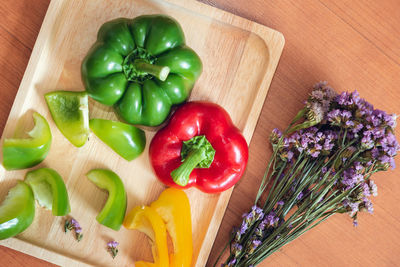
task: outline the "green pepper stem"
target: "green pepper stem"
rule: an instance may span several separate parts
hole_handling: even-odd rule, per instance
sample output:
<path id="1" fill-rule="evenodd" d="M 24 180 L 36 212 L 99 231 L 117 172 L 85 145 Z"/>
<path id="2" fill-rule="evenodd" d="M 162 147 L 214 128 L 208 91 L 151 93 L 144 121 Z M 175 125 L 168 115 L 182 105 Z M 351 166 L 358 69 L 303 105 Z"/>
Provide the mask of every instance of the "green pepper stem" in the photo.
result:
<path id="1" fill-rule="evenodd" d="M 147 73 L 157 78 L 162 81 L 165 81 L 168 76 L 170 69 L 168 66 L 161 66 L 155 65 L 148 63 L 143 60 L 135 60 L 134 64 L 133 64 L 135 69 L 141 72 Z"/>
<path id="2" fill-rule="evenodd" d="M 184 162 L 176 169 L 171 172 L 171 176 L 174 182 L 180 186 L 184 186 L 188 184 L 190 174 L 197 165 L 199 163 L 205 159 L 207 158 L 206 152 L 205 148 L 201 147 L 201 148 L 190 151 Z"/>

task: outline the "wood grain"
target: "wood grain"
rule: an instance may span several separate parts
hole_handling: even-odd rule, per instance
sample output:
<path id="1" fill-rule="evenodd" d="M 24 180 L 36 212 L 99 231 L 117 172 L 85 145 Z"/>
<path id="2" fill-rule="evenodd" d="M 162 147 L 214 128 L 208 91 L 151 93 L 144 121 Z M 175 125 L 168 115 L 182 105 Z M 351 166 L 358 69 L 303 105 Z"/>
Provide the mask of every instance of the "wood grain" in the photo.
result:
<path id="1" fill-rule="evenodd" d="M 278 30 L 284 34 L 286 39 L 285 49 L 266 100 L 250 146 L 250 160 L 245 177 L 235 188 L 211 255 L 210 263 L 227 238 L 232 226 L 239 223 L 241 213 L 245 212 L 251 205 L 271 150 L 267 143 L 269 132 L 275 127 L 284 128 L 302 104 L 313 83 L 322 80 L 328 80 L 338 91 L 358 89 L 361 95 L 373 102 L 377 107 L 400 115 L 400 91 L 397 87 L 400 83 L 399 0 L 367 1 L 312 1 L 216 0 L 204 0 L 204 2 Z M 352 228 L 350 217 L 337 215 L 290 244 L 266 260 L 261 266 L 397 266 L 400 259 L 400 231 L 399 180 L 400 170 L 396 170 L 374 175 L 379 188 L 379 196 L 374 199 L 376 213 L 372 216 L 367 214 L 360 217 L 358 228 Z M 8 13 L 22 14 L 16 18 L 0 16 L 1 50 L 0 62 L 5 62 L 7 67 L 3 67 L 0 76 L 2 83 L 0 121 L 2 130 L 8 116 L 9 110 L 21 79 L 49 0 L 3 0 L 2 7 Z M 15 251 L 7 262 L 8 249 L 0 247 L 0 265 L 17 266 L 22 262 L 27 266 L 46 266 L 40 261 Z M 22 7 L 30 3 L 32 12 L 24 12 Z M 21 21 L 29 21 L 33 25 L 31 29 L 25 29 L 26 25 Z M 9 66 L 7 62 L 10 57 L 14 59 L 13 65 Z M 8 33 L 3 28 L 14 29 Z M 43 16 L 36 17 L 38 10 Z M 18 47 L 17 40 L 23 44 Z M 21 51 L 24 46 L 27 52 Z"/>
<path id="2" fill-rule="evenodd" d="M 134 17 L 144 14 L 167 14 L 178 20 L 183 28 L 188 45 L 194 49 L 203 60 L 203 73 L 192 91 L 190 100 L 208 100 L 219 104 L 227 110 L 236 126 L 241 130 L 246 140 L 250 142 L 265 98 L 284 45 L 283 35 L 266 27 L 198 2 L 177 0 L 91 1 L 61 0 L 51 2 L 3 133 L 2 139 L 12 135 L 17 126 L 19 118 L 23 117 L 22 125 L 29 129 L 31 110 L 38 111 L 48 119 L 53 135 L 52 147 L 47 157 L 38 167 L 49 166 L 59 172 L 66 182 L 71 204 L 71 216 L 77 219 L 83 227 L 84 239 L 78 243 L 62 231 L 63 218 L 55 217 L 43 209 L 37 209 L 36 219 L 28 229 L 15 238 L 5 240 L 0 243 L 7 246 L 61 265 L 76 266 L 94 265 L 99 266 L 128 266 L 135 260 L 152 258 L 144 234 L 124 229 L 116 232 L 99 225 L 94 218 L 103 204 L 105 196 L 85 178 L 85 174 L 92 168 L 107 168 L 115 171 L 123 180 L 128 197 L 128 211 L 135 206 L 151 203 L 165 187 L 156 178 L 151 169 L 147 150 L 135 161 L 127 162 L 113 152 L 93 135 L 80 150 L 72 146 L 60 133 L 53 122 L 43 98 L 44 93 L 55 90 L 83 90 L 80 76 L 80 66 L 83 58 L 95 40 L 98 29 L 104 22 L 120 17 Z M 192 209 L 193 241 L 193 262 L 195 266 L 205 266 L 232 190 L 212 195 L 203 193 L 193 188 L 186 190 Z M 25 170 L 7 172 L 0 167 L 0 195 L 4 196 L 17 177 L 24 177 Z M 91 118 L 117 119 L 111 109 L 91 101 L 89 110 Z M 106 254 L 106 243 L 113 239 L 118 240 L 121 253 L 115 260 Z M 146 132 L 147 140 L 152 139 L 155 129 Z"/>

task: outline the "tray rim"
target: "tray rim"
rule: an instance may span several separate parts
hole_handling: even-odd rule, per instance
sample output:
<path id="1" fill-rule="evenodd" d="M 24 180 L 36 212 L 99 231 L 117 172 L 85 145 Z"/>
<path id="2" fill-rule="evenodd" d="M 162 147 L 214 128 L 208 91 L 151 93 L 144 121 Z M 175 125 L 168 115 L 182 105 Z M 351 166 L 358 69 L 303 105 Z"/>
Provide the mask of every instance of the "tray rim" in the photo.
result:
<path id="1" fill-rule="evenodd" d="M 257 118 L 251 123 L 246 123 L 242 134 L 250 137 L 245 139 L 250 143 L 264 103 L 273 77 L 283 50 L 285 39 L 282 33 L 253 21 L 244 18 L 234 14 L 195 0 L 156 0 L 163 1 L 178 6 L 195 13 L 227 24 L 255 34 L 263 40 L 268 47 L 269 57 L 269 61 L 253 103 L 248 116 Z M 47 10 L 22 79 L 8 116 L 1 139 L 3 140 L 4 134 L 9 126 L 14 114 L 19 107 L 14 104 L 16 99 L 23 98 L 30 91 L 21 89 L 29 86 L 34 79 L 36 73 L 35 68 L 41 56 L 45 50 L 46 46 L 44 45 L 49 37 L 48 30 L 57 21 L 57 17 L 53 14 L 59 14 L 64 2 L 69 0 L 51 0 Z M 21 252 L 44 260 L 54 264 L 62 265 L 66 263 L 78 266 L 93 266 L 87 263 L 46 248 L 38 246 L 27 241 L 15 237 L 0 241 L 0 245 L 2 245 Z M 234 187 L 220 194 L 216 206 L 205 235 L 196 260 L 193 264 L 196 266 L 205 266 L 214 242 L 234 188 Z M 271 54 L 275 54 L 277 56 L 271 60 Z"/>

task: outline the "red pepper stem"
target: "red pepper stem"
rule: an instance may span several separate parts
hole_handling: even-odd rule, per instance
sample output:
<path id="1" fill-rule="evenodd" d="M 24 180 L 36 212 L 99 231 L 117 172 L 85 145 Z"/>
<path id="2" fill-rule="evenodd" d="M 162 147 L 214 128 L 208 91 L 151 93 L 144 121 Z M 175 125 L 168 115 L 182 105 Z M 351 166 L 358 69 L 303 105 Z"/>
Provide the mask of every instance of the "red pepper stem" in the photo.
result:
<path id="1" fill-rule="evenodd" d="M 189 152 L 188 156 L 186 158 L 182 164 L 176 169 L 171 172 L 171 176 L 174 182 L 179 185 L 182 186 L 186 186 L 189 180 L 189 177 L 194 168 L 202 161 L 207 158 L 206 152 L 206 148 L 200 147 L 202 148 L 195 149 Z"/>
<path id="2" fill-rule="evenodd" d="M 142 72 L 147 73 L 153 76 L 162 81 L 165 81 L 169 74 L 170 70 L 171 69 L 167 66 L 163 66 L 155 65 L 151 64 L 139 59 L 140 60 L 135 60 L 134 65 L 135 69 Z"/>

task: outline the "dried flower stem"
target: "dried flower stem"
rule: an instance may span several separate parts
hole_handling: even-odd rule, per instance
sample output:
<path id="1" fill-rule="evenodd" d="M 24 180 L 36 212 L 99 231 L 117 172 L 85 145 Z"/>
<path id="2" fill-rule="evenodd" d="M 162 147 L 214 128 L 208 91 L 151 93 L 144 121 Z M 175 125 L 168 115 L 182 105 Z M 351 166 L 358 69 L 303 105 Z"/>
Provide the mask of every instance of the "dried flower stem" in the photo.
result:
<path id="1" fill-rule="evenodd" d="M 66 234 L 69 230 L 70 231 L 74 230 L 75 232 L 76 239 L 78 242 L 82 240 L 83 236 L 82 231 L 82 229 L 78 222 L 78 221 L 74 220 L 76 219 L 70 218 L 72 219 L 66 219 L 64 226 L 64 231 Z"/>

